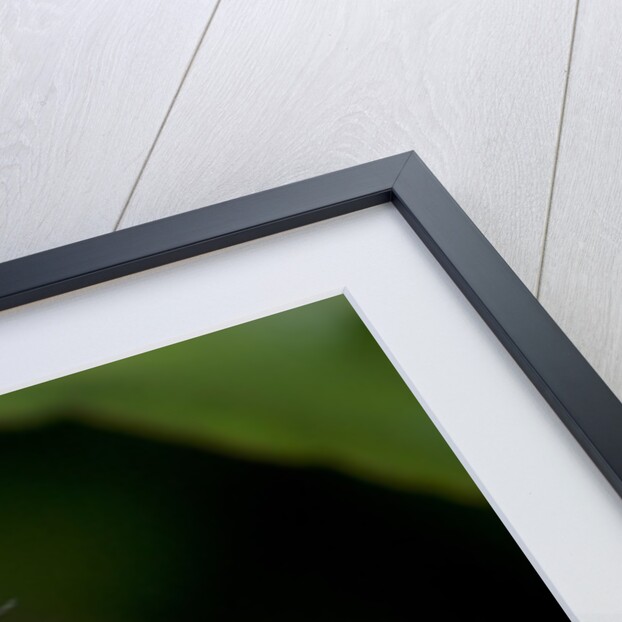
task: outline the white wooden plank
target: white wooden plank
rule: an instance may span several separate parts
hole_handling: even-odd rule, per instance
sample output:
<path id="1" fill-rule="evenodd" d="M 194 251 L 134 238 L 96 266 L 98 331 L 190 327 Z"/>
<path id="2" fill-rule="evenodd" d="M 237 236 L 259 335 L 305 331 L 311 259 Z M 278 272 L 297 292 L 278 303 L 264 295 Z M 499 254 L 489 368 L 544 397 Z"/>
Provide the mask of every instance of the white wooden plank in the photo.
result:
<path id="1" fill-rule="evenodd" d="M 223 0 L 123 219 L 124 227 L 413 148 L 419 153 L 529 286 L 536 285 L 574 11 L 574 0 L 453 2 L 397 0 L 263 1 Z"/>
<path id="2" fill-rule="evenodd" d="M 618 396 L 622 399 L 622 128 L 620 115 L 622 108 L 622 4 L 613 0 L 582 3 L 579 10 L 559 159 L 543 268 L 541 301 Z"/>
<path id="3" fill-rule="evenodd" d="M 183 4 L 160 0 L 125 0 L 121 2 L 93 0 L 47 1 L 11 0 L 0 3 L 0 261 L 113 230 L 213 9 L 216 0 L 184 0 Z"/>

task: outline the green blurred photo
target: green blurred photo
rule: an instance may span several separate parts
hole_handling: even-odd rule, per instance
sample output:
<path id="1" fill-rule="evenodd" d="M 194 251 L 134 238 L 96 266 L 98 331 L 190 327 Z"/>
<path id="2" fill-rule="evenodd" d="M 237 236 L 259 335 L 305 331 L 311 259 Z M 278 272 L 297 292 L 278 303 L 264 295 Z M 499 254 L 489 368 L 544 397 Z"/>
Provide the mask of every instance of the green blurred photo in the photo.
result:
<path id="1" fill-rule="evenodd" d="M 0 396 L 0 621 L 12 622 L 305 621 L 400 621 L 426 619 L 430 610 L 440 619 L 499 619 L 498 602 L 510 602 L 517 617 L 537 612 L 542 620 L 566 619 L 557 603 L 348 302 L 340 296 Z"/>

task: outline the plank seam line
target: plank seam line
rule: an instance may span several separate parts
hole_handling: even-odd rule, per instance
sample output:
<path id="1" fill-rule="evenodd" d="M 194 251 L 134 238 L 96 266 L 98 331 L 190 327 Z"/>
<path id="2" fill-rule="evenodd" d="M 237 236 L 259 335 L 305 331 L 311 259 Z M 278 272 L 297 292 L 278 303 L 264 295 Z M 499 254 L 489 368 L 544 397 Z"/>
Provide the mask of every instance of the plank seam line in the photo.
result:
<path id="1" fill-rule="evenodd" d="M 114 226 L 113 231 L 117 231 L 126 213 L 132 198 L 140 181 L 157 143 L 166 124 L 197 55 L 202 45 L 207 33 L 222 0 L 217 0 L 213 10 L 207 21 L 202 33 L 186 67 L 179 84 L 174 94 L 147 154 L 126 201 Z"/>
<path id="2" fill-rule="evenodd" d="M 575 42 L 580 0 L 576 0 L 567 65 L 559 122 L 556 141 L 555 153 L 552 172 L 551 182 L 548 199 L 543 232 L 541 248 L 539 268 L 535 290 L 535 296 L 539 301 L 540 298 L 547 246 L 551 216 L 553 198 L 557 178 L 557 174 L 563 129 L 567 104 L 569 82 Z"/>

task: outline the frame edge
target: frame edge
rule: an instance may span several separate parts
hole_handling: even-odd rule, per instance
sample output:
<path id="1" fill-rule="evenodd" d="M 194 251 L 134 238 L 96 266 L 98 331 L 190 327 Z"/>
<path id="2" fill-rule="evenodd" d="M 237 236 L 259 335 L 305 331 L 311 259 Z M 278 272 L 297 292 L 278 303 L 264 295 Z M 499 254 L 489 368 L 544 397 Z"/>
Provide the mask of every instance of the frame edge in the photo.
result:
<path id="1" fill-rule="evenodd" d="M 396 180 L 393 190 L 393 203 L 460 290 L 616 491 L 622 498 L 622 404 L 520 279 L 417 155 L 413 152 Z"/>

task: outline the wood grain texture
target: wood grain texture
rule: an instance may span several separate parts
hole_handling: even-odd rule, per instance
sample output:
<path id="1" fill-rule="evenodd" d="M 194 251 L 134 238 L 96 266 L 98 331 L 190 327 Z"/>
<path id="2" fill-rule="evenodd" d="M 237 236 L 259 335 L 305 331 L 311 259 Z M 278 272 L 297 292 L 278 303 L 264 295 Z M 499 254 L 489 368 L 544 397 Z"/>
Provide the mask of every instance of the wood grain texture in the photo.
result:
<path id="1" fill-rule="evenodd" d="M 540 1 L 414 2 L 410 0 L 268 1 L 223 0 L 121 223 L 124 227 L 414 148 L 531 288 L 537 280 L 575 3 L 571 0 Z"/>
<path id="2" fill-rule="evenodd" d="M 622 94 L 622 4 L 614 0 L 580 3 L 566 106 L 548 236 L 545 253 L 540 297 L 543 304 L 618 396 L 622 400 L 622 127 L 621 122 Z"/>
<path id="3" fill-rule="evenodd" d="M 214 0 L 185 0 L 180 4 L 162 0 L 105 0 L 56 0 L 52 1 L 10 0 L 0 3 L 0 260 L 5 260 L 112 230 L 123 208 L 214 7 Z"/>

